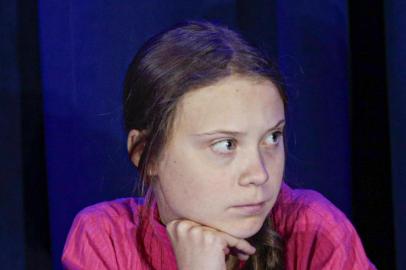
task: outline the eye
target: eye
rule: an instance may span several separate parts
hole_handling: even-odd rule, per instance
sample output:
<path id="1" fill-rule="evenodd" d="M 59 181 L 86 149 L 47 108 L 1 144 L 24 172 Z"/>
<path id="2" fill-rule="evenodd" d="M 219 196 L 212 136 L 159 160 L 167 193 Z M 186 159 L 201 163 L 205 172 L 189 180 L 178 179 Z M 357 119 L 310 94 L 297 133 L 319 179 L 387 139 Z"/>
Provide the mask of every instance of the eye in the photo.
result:
<path id="1" fill-rule="evenodd" d="M 270 134 L 266 137 L 265 142 L 268 145 L 275 145 L 279 143 L 280 139 L 282 136 L 282 132 L 280 131 L 276 131 Z"/>
<path id="2" fill-rule="evenodd" d="M 232 139 L 224 139 L 213 144 L 212 147 L 213 151 L 222 154 L 227 154 L 229 153 L 236 148 L 236 142 Z"/>

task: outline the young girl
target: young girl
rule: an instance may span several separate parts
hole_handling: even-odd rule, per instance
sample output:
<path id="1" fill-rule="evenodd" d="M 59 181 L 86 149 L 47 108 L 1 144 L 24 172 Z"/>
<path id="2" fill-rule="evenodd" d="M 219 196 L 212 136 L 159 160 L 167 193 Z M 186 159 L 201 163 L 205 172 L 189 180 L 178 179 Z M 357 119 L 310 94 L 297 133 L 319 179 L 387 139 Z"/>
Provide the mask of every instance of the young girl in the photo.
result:
<path id="1" fill-rule="evenodd" d="M 179 269 L 183 270 L 266 269 L 375 269 L 366 256 L 359 238 L 353 227 L 344 215 L 320 194 L 309 190 L 293 190 L 283 182 L 285 156 L 284 136 L 286 97 L 276 70 L 264 56 L 232 30 L 206 22 L 187 22 L 155 36 L 140 49 L 129 68 L 125 83 L 124 107 L 130 157 L 140 173 L 143 193 L 143 199 L 125 198 L 88 207 L 77 215 L 70 231 L 61 260 L 66 269 Z"/>

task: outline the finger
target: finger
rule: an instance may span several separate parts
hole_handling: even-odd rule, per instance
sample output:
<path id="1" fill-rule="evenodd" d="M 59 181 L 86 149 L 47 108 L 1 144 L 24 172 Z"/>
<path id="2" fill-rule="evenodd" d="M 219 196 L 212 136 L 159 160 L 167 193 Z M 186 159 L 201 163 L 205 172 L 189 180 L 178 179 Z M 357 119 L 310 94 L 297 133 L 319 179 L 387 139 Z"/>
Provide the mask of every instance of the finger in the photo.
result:
<path id="1" fill-rule="evenodd" d="M 230 254 L 232 254 L 237 257 L 241 260 L 248 260 L 250 255 L 247 254 L 242 252 L 235 248 L 230 248 Z"/>
<path id="2" fill-rule="evenodd" d="M 201 227 L 201 225 L 192 221 L 188 220 L 180 219 L 176 219 L 178 220 L 169 221 L 171 222 L 167 223 L 166 228 L 170 237 L 173 238 L 179 239 L 179 237 L 185 236 L 193 230 L 197 228 Z"/>
<path id="3" fill-rule="evenodd" d="M 256 249 L 247 241 L 243 239 L 239 239 L 232 236 L 228 234 L 224 233 L 224 238 L 227 242 L 227 246 L 233 248 L 237 249 L 239 252 L 240 253 L 244 253 L 248 255 L 251 255 L 255 253 Z"/>
<path id="4" fill-rule="evenodd" d="M 183 220 L 174 220 L 166 224 L 166 229 L 171 240 L 174 241 L 183 235 L 192 225 L 187 222 L 186 222 Z"/>
<path id="5" fill-rule="evenodd" d="M 166 224 L 166 229 L 170 234 L 174 234 L 176 232 L 178 225 L 181 221 L 182 220 L 174 220 Z"/>
<path id="6" fill-rule="evenodd" d="M 166 224 L 166 227 L 171 227 L 175 226 L 176 227 L 180 225 L 178 224 L 182 224 L 182 226 L 188 226 L 186 225 L 193 226 L 197 226 L 195 225 L 201 226 L 201 225 L 193 221 L 185 219 L 174 219 Z"/>
<path id="7" fill-rule="evenodd" d="M 245 261 L 249 259 L 249 255 L 244 254 L 240 253 L 236 256 L 240 259 L 238 260 L 242 260 Z"/>
<path id="8" fill-rule="evenodd" d="M 177 219 L 173 220 L 169 222 L 166 224 L 166 228 L 169 229 L 175 227 L 177 223 L 178 224 L 180 221 L 181 220 L 175 220 Z"/>

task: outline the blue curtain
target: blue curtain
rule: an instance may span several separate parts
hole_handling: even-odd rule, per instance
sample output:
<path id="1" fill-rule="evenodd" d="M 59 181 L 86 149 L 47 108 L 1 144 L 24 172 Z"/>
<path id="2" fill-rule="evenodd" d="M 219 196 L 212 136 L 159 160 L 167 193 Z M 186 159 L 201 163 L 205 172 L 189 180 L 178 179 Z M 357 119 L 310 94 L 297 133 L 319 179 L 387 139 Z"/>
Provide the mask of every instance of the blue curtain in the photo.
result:
<path id="1" fill-rule="evenodd" d="M 406 100 L 406 93 L 405 89 L 406 81 L 406 35 L 404 29 L 406 29 L 406 1 L 389 0 L 385 2 L 386 27 L 387 63 L 390 123 L 392 171 L 392 179 L 395 228 L 397 257 L 397 269 L 406 269 L 406 256 L 404 256 L 406 249 L 406 202 L 405 198 L 406 188 L 406 158 L 405 154 L 406 148 L 406 112 L 405 108 Z"/>

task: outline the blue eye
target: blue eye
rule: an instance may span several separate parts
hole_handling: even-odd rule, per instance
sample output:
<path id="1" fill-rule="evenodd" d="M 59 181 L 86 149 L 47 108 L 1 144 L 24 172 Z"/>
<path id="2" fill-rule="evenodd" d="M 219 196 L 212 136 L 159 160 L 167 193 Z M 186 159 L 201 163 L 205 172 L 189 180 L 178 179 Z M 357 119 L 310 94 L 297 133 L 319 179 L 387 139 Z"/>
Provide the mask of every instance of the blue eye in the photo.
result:
<path id="1" fill-rule="evenodd" d="M 234 140 L 230 139 L 226 139 L 217 142 L 212 145 L 213 152 L 214 151 L 222 154 L 226 154 L 230 152 L 236 148 L 236 145 Z"/>
<path id="2" fill-rule="evenodd" d="M 282 137 L 282 132 L 280 131 L 276 131 L 272 133 L 268 136 L 267 136 L 265 141 L 267 145 L 275 145 L 279 143 L 280 139 L 281 135 Z"/>

